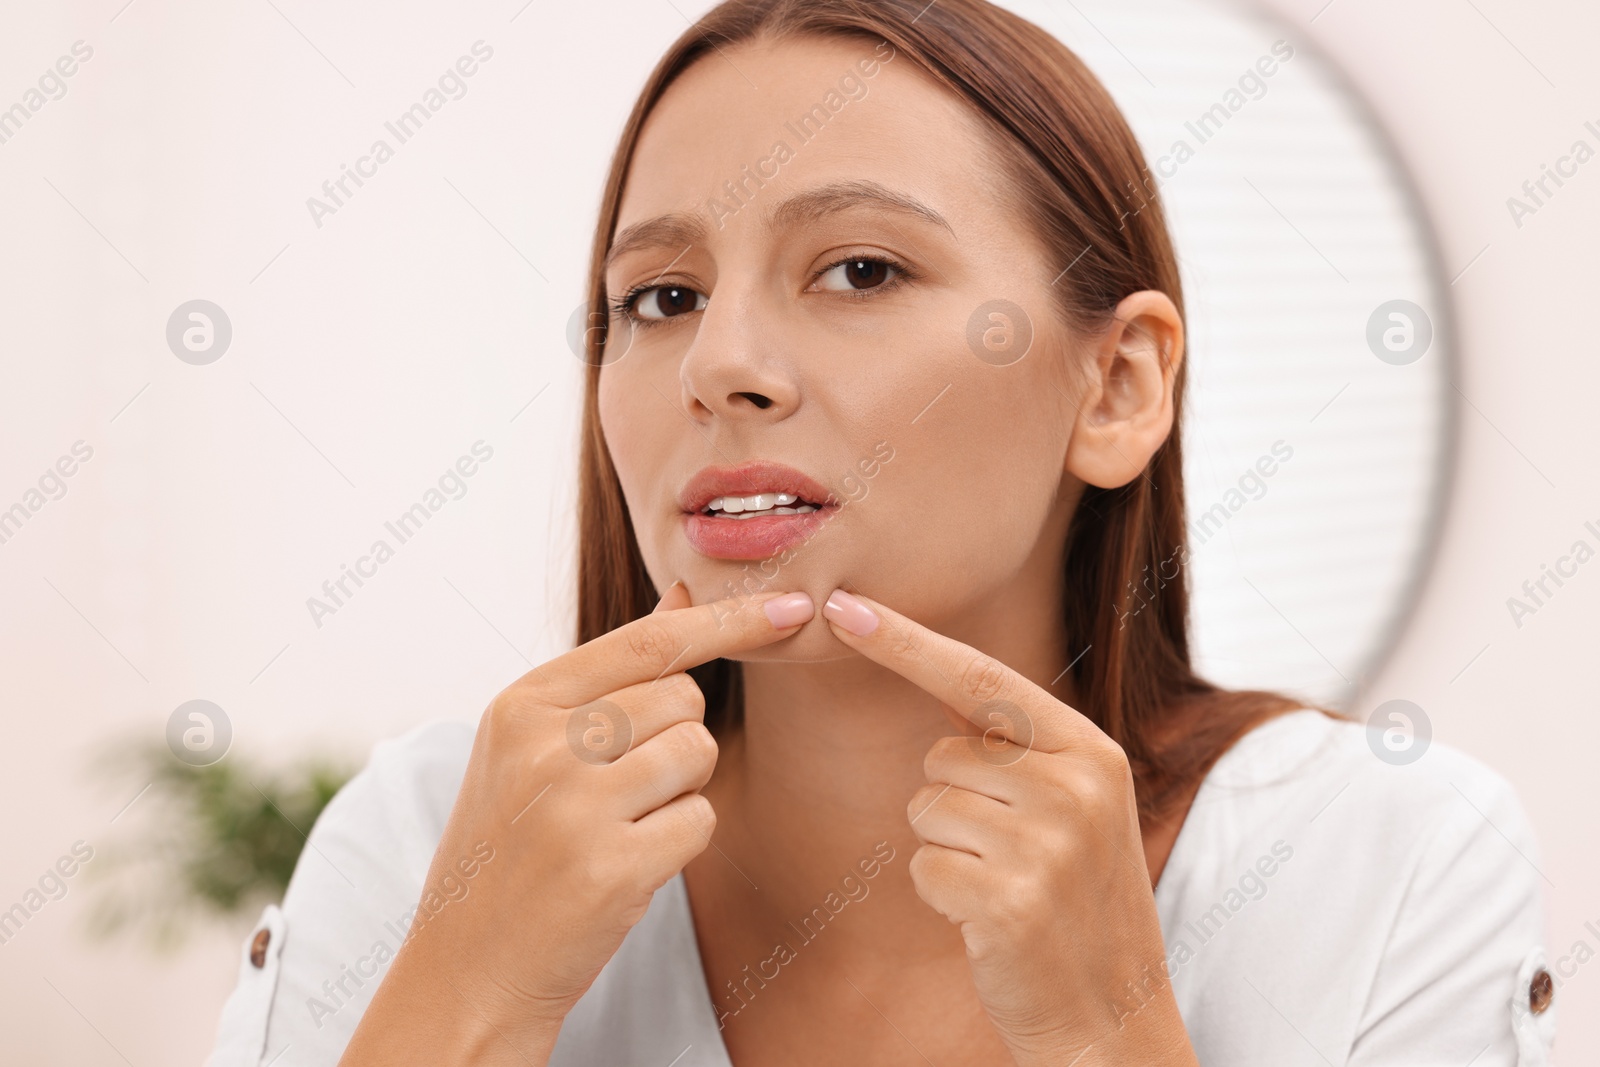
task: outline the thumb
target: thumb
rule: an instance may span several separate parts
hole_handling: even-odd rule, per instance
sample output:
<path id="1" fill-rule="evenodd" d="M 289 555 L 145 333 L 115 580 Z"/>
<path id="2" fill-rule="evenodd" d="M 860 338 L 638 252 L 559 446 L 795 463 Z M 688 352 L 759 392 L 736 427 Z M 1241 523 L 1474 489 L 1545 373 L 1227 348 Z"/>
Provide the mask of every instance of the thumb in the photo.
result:
<path id="1" fill-rule="evenodd" d="M 651 613 L 673 610 L 692 606 L 692 599 L 683 581 L 679 579 L 673 582 Z"/>

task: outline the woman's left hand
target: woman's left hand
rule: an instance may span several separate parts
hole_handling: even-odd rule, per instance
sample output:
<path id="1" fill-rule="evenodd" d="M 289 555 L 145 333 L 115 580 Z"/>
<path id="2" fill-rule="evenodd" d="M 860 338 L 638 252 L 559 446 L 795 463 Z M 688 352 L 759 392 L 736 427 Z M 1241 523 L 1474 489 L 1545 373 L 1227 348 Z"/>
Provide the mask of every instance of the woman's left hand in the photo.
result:
<path id="1" fill-rule="evenodd" d="M 839 640 L 935 696 L 969 734 L 940 739 L 923 761 L 928 781 L 907 805 L 913 830 L 923 843 L 908 864 L 915 888 L 924 901 L 960 927 L 980 999 L 1018 1065 L 1197 1064 L 1167 979 L 1165 950 L 1144 853 L 1131 771 L 1123 750 L 1089 719 L 993 658 L 864 598 L 836 592 L 822 612 Z"/>

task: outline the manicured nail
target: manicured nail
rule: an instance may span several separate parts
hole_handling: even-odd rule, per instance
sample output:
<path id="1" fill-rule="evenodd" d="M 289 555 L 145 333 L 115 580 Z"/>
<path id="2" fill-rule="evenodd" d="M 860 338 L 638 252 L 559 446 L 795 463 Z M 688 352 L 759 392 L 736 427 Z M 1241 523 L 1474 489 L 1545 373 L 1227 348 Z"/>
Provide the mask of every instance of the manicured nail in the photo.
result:
<path id="1" fill-rule="evenodd" d="M 778 629 L 784 629 L 799 625 L 811 619 L 815 613 L 814 603 L 809 595 L 803 592 L 795 592 L 782 595 L 766 601 L 761 606 L 774 627 Z"/>
<path id="2" fill-rule="evenodd" d="M 826 617 L 857 636 L 865 636 L 871 634 L 879 624 L 879 617 L 861 601 L 842 590 L 836 589 L 830 595 L 824 606 L 824 613 Z"/>

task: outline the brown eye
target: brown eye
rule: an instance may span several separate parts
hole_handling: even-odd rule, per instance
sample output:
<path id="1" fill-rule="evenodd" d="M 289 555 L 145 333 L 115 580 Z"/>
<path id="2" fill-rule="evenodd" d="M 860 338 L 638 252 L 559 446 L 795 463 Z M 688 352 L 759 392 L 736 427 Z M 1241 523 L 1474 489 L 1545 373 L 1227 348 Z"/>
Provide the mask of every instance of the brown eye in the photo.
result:
<path id="1" fill-rule="evenodd" d="M 676 316 L 689 311 L 704 309 L 706 302 L 704 295 L 682 286 L 661 286 L 639 293 L 634 299 L 634 311 L 640 318 L 657 320 Z"/>
<path id="2" fill-rule="evenodd" d="M 900 269 L 885 260 L 866 258 L 844 261 L 826 270 L 818 281 L 824 283 L 823 288 L 838 290 L 847 287 L 854 290 L 867 290 L 881 286 L 891 278 L 891 272 L 898 274 Z"/>

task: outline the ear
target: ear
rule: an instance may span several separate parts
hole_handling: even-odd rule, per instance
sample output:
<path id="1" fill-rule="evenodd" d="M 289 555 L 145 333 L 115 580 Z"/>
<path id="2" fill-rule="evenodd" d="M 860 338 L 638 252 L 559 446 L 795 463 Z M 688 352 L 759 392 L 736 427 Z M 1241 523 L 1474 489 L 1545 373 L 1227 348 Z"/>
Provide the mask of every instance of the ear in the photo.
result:
<path id="1" fill-rule="evenodd" d="M 1066 456 L 1066 470 L 1087 484 L 1103 488 L 1122 487 L 1140 474 L 1170 433 L 1174 420 L 1174 384 L 1184 351 L 1183 322 L 1174 302 L 1162 292 L 1147 289 L 1127 296 L 1116 307 L 1112 323 L 1103 336 L 1097 338 L 1080 385 L 1082 393 Z"/>

